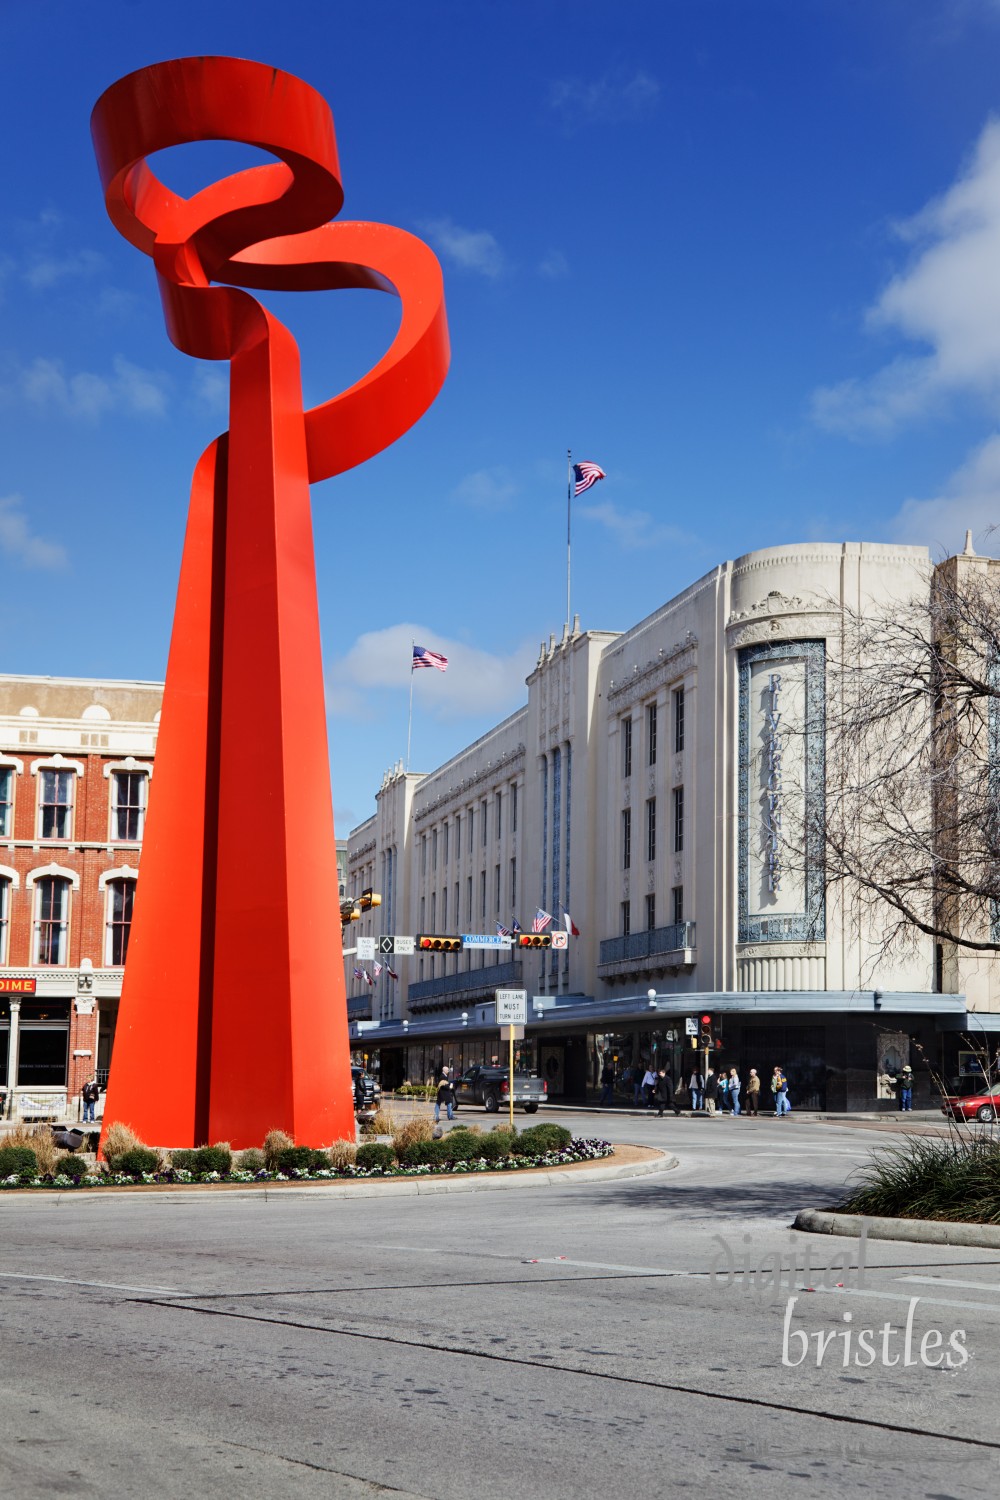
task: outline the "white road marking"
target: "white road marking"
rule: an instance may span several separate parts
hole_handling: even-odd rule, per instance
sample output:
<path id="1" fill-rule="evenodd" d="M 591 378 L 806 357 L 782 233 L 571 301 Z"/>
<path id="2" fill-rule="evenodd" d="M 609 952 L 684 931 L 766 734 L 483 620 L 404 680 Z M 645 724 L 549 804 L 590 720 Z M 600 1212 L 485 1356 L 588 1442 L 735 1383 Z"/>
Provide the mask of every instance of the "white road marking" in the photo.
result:
<path id="1" fill-rule="evenodd" d="M 968 1280 L 949 1279 L 931 1276 L 908 1275 L 895 1278 L 899 1281 L 934 1286 L 976 1290 L 983 1293 L 992 1292 L 1000 1293 L 1000 1285 Z"/>
<path id="2" fill-rule="evenodd" d="M 631 1274 L 658 1276 L 686 1276 L 708 1273 L 693 1273 L 682 1271 L 612 1263 L 599 1263 L 574 1260 L 563 1257 L 540 1257 L 524 1263 L 533 1264 L 556 1265 L 589 1269 L 615 1271 Z"/>
<path id="3" fill-rule="evenodd" d="M 181 1292 L 173 1288 L 158 1286 L 137 1286 L 86 1280 L 57 1276 L 52 1276 L 24 1273 L 0 1273 L 0 1279 L 16 1279 L 28 1281 L 36 1281 L 139 1293 L 167 1294 L 185 1297 L 194 1294 Z"/>

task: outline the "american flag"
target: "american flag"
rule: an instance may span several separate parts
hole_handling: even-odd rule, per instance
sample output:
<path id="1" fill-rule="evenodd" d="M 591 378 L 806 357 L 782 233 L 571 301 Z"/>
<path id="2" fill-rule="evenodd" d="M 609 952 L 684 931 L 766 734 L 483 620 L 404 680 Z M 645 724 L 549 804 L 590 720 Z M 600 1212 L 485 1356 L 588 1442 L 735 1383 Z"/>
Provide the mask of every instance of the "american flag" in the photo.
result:
<path id="1" fill-rule="evenodd" d="M 521 933 L 523 929 L 516 917 L 512 918 L 511 931 L 512 936 Z"/>
<path id="2" fill-rule="evenodd" d="M 364 970 L 359 966 L 355 966 L 353 970 L 353 977 L 356 979 L 362 979 L 364 976 Z"/>
<path id="3" fill-rule="evenodd" d="M 414 645 L 411 671 L 418 668 L 436 668 L 442 672 L 446 671 L 448 664 L 448 658 L 440 654 L 423 647 Z"/>
<path id="4" fill-rule="evenodd" d="M 496 932 L 499 937 L 510 937 L 513 935 L 511 929 L 508 928 L 498 920 L 495 922 L 496 928 Z"/>
<path id="5" fill-rule="evenodd" d="M 590 462 L 583 462 L 572 465 L 575 480 L 574 495 L 578 497 L 596 483 L 606 477 L 605 473 L 597 464 Z"/>
<path id="6" fill-rule="evenodd" d="M 552 921 L 552 915 L 540 908 L 536 912 L 532 925 L 532 932 L 541 934 Z"/>
<path id="7" fill-rule="evenodd" d="M 376 980 L 380 977 L 384 966 L 379 962 L 377 960 L 374 964 L 373 973 Z"/>

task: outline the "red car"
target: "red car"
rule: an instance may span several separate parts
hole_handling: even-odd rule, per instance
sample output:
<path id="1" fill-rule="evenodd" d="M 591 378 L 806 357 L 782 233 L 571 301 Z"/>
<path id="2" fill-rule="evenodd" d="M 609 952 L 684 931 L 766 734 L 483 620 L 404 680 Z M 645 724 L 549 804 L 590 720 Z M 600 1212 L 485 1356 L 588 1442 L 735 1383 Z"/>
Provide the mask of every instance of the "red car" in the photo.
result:
<path id="1" fill-rule="evenodd" d="M 967 1077 L 953 1082 L 950 1092 L 943 1098 L 941 1107 L 944 1114 L 956 1120 L 966 1122 L 993 1123 L 1000 1117 L 1000 1082 L 990 1085 L 983 1078 Z"/>

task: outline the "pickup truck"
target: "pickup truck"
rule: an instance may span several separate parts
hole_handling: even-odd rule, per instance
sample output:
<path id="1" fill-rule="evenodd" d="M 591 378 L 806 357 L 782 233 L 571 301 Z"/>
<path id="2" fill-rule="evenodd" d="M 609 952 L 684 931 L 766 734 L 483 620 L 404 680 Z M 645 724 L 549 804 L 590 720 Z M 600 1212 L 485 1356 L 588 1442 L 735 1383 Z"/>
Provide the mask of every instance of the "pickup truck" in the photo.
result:
<path id="1" fill-rule="evenodd" d="M 497 1112 L 501 1107 L 508 1108 L 510 1099 L 509 1070 L 505 1068 L 475 1065 L 454 1082 L 455 1106 L 480 1104 L 489 1112 Z M 547 1096 L 547 1083 L 535 1075 L 514 1071 L 514 1104 L 529 1113 L 536 1112 Z"/>

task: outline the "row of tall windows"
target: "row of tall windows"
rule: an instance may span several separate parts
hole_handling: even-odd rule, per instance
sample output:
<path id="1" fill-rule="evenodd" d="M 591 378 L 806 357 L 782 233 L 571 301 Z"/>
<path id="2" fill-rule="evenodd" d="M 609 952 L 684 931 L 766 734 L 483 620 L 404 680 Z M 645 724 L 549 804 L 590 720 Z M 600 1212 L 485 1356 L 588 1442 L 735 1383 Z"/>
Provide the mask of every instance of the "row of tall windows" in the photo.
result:
<path id="1" fill-rule="evenodd" d="M 454 829 L 452 834 L 450 821 L 446 821 L 420 838 L 419 871 L 421 876 L 428 874 L 428 852 L 431 873 L 435 873 L 438 868 L 439 853 L 442 866 L 448 867 L 451 849 L 458 860 L 462 847 L 462 814 L 456 814 L 453 819 Z M 488 848 L 490 824 L 488 799 L 483 799 L 478 808 L 481 847 Z M 494 824 L 496 842 L 501 842 L 503 835 L 503 789 L 494 793 Z M 467 852 L 471 857 L 476 845 L 476 823 L 477 809 L 469 808 L 464 815 L 467 831 Z M 510 832 L 516 835 L 518 814 L 518 787 L 516 782 L 510 784 L 508 792 Z"/>
<path id="2" fill-rule="evenodd" d="M 672 797 L 673 810 L 672 849 L 676 854 L 684 851 L 684 787 L 673 788 Z M 649 798 L 645 805 L 645 838 L 646 858 L 650 863 L 656 859 L 657 837 L 657 798 Z M 628 807 L 621 812 L 621 823 L 622 869 L 629 870 L 632 864 L 632 809 Z"/>
<path id="3" fill-rule="evenodd" d="M 32 941 L 29 961 L 33 966 L 67 966 L 71 907 L 71 881 L 65 877 L 45 876 L 36 880 L 30 892 L 33 902 Z M 108 882 L 106 893 L 104 964 L 109 967 L 119 967 L 125 964 L 133 912 L 135 879 L 120 878 Z M 0 877 L 0 964 L 10 964 L 10 924 L 12 897 L 12 881 Z"/>
<path id="4" fill-rule="evenodd" d="M 674 886 L 671 891 L 671 916 L 673 924 L 679 924 L 684 920 L 683 915 L 684 903 L 682 886 Z M 656 927 L 656 898 L 654 893 L 648 893 L 645 897 L 645 929 L 652 932 Z M 631 911 L 632 905 L 631 900 L 626 900 L 621 903 L 621 928 L 623 936 L 629 936 L 632 931 Z"/>
<path id="5" fill-rule="evenodd" d="M 78 776 L 74 769 L 41 769 L 37 776 L 37 796 L 36 837 L 40 840 L 68 842 L 73 839 Z M 143 836 L 149 775 L 146 771 L 112 772 L 109 838 L 117 842 L 140 842 Z M 15 776 L 13 767 L 0 767 L 0 837 L 12 838 Z"/>
<path id="6" fill-rule="evenodd" d="M 682 753 L 685 743 L 685 691 L 682 685 L 671 693 L 670 703 L 672 723 L 672 740 L 674 753 Z M 645 722 L 646 746 L 646 763 L 650 768 L 657 764 L 659 729 L 659 705 L 654 702 L 646 705 Z M 625 716 L 620 720 L 621 740 L 622 770 L 623 779 L 627 779 L 632 775 L 633 757 L 633 721 L 631 716 Z"/>

